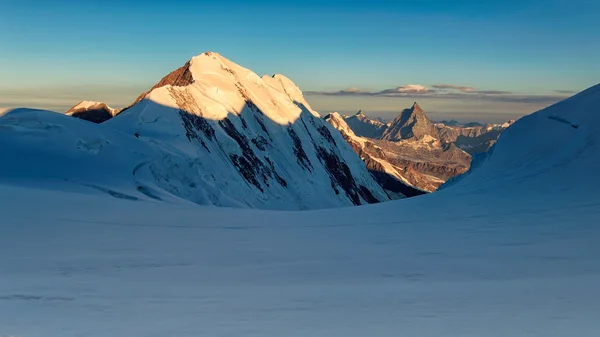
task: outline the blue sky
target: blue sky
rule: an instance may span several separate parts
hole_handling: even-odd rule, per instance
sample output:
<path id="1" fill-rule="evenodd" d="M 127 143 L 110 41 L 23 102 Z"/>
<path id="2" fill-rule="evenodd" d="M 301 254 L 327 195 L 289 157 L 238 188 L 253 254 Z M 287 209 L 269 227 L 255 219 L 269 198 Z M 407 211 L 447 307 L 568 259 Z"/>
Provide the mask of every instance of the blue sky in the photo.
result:
<path id="1" fill-rule="evenodd" d="M 348 112 L 360 109 L 386 117 L 417 100 L 427 110 L 442 117 L 482 120 L 501 119 L 534 111 L 565 96 L 600 82 L 600 19 L 600 4 L 593 0 L 451 1 L 340 1 L 216 1 L 206 4 L 201 1 L 78 1 L 0 0 L 0 107 L 31 106 L 60 110 L 65 109 L 83 99 L 102 100 L 114 106 L 126 105 L 170 71 L 180 66 L 192 56 L 208 50 L 215 51 L 260 74 L 282 73 L 291 78 L 304 91 L 315 109 L 325 112 L 335 110 Z M 408 85 L 422 85 L 426 90 L 410 92 Z"/>

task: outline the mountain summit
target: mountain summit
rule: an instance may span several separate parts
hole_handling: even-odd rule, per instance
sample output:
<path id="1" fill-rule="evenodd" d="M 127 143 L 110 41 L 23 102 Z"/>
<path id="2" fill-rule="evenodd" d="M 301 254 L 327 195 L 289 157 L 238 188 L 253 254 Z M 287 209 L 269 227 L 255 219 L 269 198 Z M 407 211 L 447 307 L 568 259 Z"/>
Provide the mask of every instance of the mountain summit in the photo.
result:
<path id="1" fill-rule="evenodd" d="M 178 150 L 178 154 L 165 153 L 166 157 L 149 165 L 156 179 L 164 189 L 183 198 L 204 204 L 228 205 L 232 202 L 258 208 L 298 208 L 303 209 L 355 205 L 389 200 L 388 196 L 368 172 L 365 166 L 335 129 L 321 119 L 304 98 L 300 89 L 288 78 L 279 74 L 261 77 L 214 52 L 207 52 L 193 58 L 182 67 L 166 76 L 132 105 L 107 123 L 110 127 L 125 130 L 151 142 L 159 141 Z M 187 179 L 197 188 L 173 184 L 171 174 Z"/>
<path id="2" fill-rule="evenodd" d="M 398 141 L 406 139 L 414 139 L 419 140 L 428 137 L 437 138 L 437 131 L 435 126 L 429 119 L 421 107 L 415 102 L 411 108 L 403 110 L 391 123 L 382 135 L 381 139 L 392 141 Z"/>
<path id="3" fill-rule="evenodd" d="M 204 205 L 269 209 L 314 209 L 374 203 L 390 199 L 338 131 L 321 119 L 305 100 L 300 89 L 284 75 L 259 76 L 216 53 L 208 52 L 197 56 L 163 78 L 134 101 L 132 105 L 100 124 L 89 123 L 68 116 L 36 111 L 11 112 L 11 120 L 34 118 L 48 125 L 46 136 L 37 138 L 39 147 L 56 142 L 62 157 L 52 161 L 56 163 L 45 172 L 44 179 L 67 179 L 73 183 L 131 199 L 185 200 Z M 10 174 L 21 175 L 30 171 L 12 168 Z M 34 150 L 30 156 L 34 162 L 40 157 Z M 25 141 L 15 135 L 14 145 Z M 29 155 L 20 150 L 22 156 Z"/>

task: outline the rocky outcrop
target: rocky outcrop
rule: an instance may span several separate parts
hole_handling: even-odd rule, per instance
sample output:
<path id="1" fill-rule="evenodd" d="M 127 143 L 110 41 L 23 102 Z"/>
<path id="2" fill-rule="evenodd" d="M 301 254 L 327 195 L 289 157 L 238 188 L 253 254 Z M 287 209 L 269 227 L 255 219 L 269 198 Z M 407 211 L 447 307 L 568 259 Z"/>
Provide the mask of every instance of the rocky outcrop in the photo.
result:
<path id="1" fill-rule="evenodd" d="M 190 62 L 188 61 L 185 65 L 173 71 L 164 77 L 149 90 L 139 95 L 134 102 L 125 108 L 120 112 L 122 112 L 128 109 L 132 106 L 138 103 L 147 96 L 151 92 L 155 89 L 163 87 L 169 85 L 175 87 L 184 87 L 189 85 L 193 83 L 194 81 L 192 73 L 190 70 Z"/>
<path id="2" fill-rule="evenodd" d="M 68 110 L 65 114 L 95 123 L 101 123 L 106 121 L 113 117 L 117 112 L 117 110 L 111 108 L 104 103 L 100 102 L 82 101 Z"/>
<path id="3" fill-rule="evenodd" d="M 451 144 L 443 145 L 438 140 L 422 141 L 409 141 L 391 142 L 383 140 L 373 140 L 373 143 L 381 149 L 386 155 L 386 161 L 401 171 L 404 178 L 414 186 L 427 191 L 434 191 L 447 180 L 465 172 L 469 169 L 471 159 L 470 155 L 455 146 Z"/>

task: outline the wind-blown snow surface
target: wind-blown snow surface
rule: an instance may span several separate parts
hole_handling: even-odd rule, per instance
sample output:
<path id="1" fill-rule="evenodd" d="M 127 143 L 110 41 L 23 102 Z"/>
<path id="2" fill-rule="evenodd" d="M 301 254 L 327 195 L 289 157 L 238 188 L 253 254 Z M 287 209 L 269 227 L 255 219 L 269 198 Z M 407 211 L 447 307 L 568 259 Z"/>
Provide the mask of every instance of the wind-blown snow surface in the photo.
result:
<path id="1" fill-rule="evenodd" d="M 114 198 L 103 192 L 63 191 L 8 185 L 0 186 L 0 335 L 37 337 L 90 336 L 409 336 L 429 337 L 536 336 L 544 337 L 596 336 L 600 328 L 600 262 L 600 220 L 600 113 L 600 87 L 596 87 L 516 123 L 503 133 L 492 154 L 471 174 L 447 189 L 421 197 L 360 207 L 304 212 L 284 212 L 210 208 L 178 203 Z"/>

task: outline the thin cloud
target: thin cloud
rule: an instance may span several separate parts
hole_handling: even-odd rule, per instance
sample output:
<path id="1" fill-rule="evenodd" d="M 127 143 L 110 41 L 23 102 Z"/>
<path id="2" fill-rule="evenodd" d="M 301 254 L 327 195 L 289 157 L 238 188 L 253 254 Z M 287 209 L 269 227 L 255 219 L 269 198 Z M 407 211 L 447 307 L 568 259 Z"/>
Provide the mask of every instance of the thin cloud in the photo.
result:
<path id="1" fill-rule="evenodd" d="M 426 94 L 430 92 L 430 89 L 429 89 L 422 85 L 416 84 L 408 84 L 406 85 L 391 89 L 387 89 L 377 93 L 374 94 L 379 95 L 390 95 L 401 94 L 399 95 L 406 94 Z"/>
<path id="2" fill-rule="evenodd" d="M 466 93 L 470 93 L 475 92 L 475 88 L 467 86 L 461 86 L 449 84 L 437 84 L 432 86 L 433 88 L 441 90 L 446 90 L 451 89 L 449 90 L 454 90 Z"/>
<path id="3" fill-rule="evenodd" d="M 351 88 L 344 89 L 337 91 L 330 92 L 328 91 L 305 91 L 304 94 L 307 95 L 334 96 L 369 96 L 374 95 L 374 93 L 367 91 L 358 89 L 358 88 L 351 87 Z"/>
<path id="4" fill-rule="evenodd" d="M 386 97 L 413 98 L 430 98 L 454 100 L 464 100 L 510 103 L 546 104 L 550 105 L 566 98 L 567 91 L 557 90 L 553 94 L 543 95 L 535 95 L 517 94 L 509 91 L 497 90 L 478 90 L 473 87 L 448 84 L 438 84 L 434 85 L 429 88 L 423 85 L 415 84 L 408 84 L 399 87 L 387 89 L 380 91 L 372 91 L 362 90 L 358 88 L 350 88 L 338 91 L 311 91 L 305 92 L 306 95 L 321 96 L 363 96 Z"/>
<path id="5" fill-rule="evenodd" d="M 574 94 L 578 93 L 576 91 L 568 90 L 556 90 L 553 92 L 561 94 Z"/>

